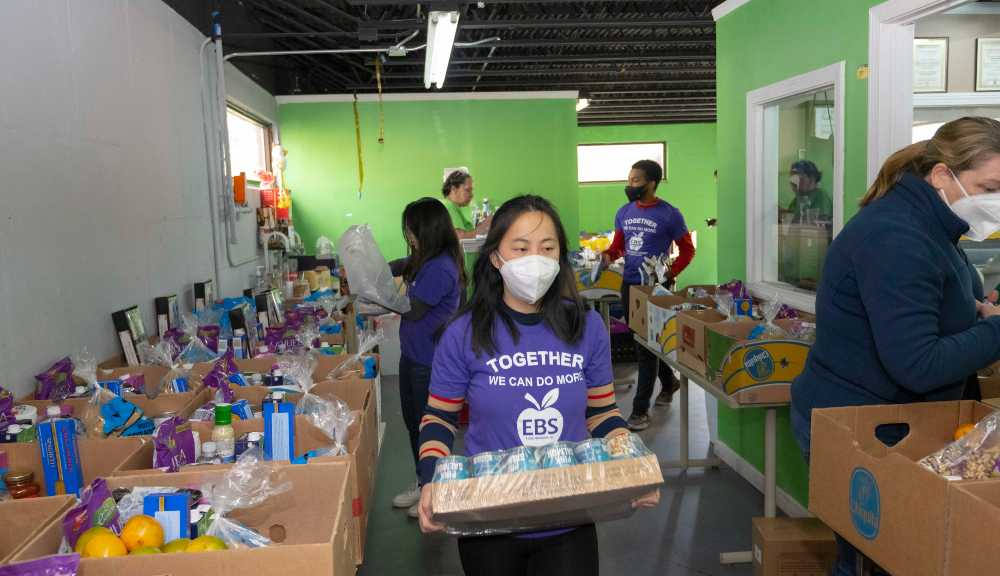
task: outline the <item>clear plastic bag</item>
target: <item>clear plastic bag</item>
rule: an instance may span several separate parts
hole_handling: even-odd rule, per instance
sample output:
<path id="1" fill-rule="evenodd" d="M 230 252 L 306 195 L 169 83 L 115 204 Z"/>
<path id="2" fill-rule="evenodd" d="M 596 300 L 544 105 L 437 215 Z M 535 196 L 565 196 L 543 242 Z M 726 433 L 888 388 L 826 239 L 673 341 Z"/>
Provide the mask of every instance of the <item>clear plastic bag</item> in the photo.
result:
<path id="1" fill-rule="evenodd" d="M 179 352 L 178 357 L 181 363 L 190 363 L 192 364 L 212 361 L 218 358 L 218 353 L 210 347 L 203 339 L 201 332 L 201 326 L 196 318 L 186 313 L 181 313 L 181 329 L 183 329 L 185 345 Z M 216 333 L 215 338 L 217 351 L 217 344 L 218 334 Z"/>
<path id="2" fill-rule="evenodd" d="M 735 321 L 735 311 L 733 297 L 729 292 L 721 291 L 712 296 L 713 300 L 715 301 L 717 310 L 726 317 L 725 322 L 731 322 Z"/>
<path id="3" fill-rule="evenodd" d="M 104 438 L 105 421 L 102 415 L 102 408 L 105 404 L 118 398 L 114 393 L 107 389 L 95 384 L 91 390 L 91 395 L 80 419 L 87 437 L 98 438 Z"/>
<path id="4" fill-rule="evenodd" d="M 218 483 L 204 486 L 202 491 L 212 508 L 213 516 L 206 534 L 220 538 L 232 549 L 257 548 L 272 545 L 271 540 L 226 516 L 237 510 L 254 508 L 272 497 L 291 490 L 292 484 L 284 480 L 278 467 L 264 460 L 262 450 L 257 446 L 242 454 L 235 464 Z"/>
<path id="5" fill-rule="evenodd" d="M 999 476 L 998 463 L 1000 459 L 1000 411 L 996 411 L 984 418 L 962 437 L 939 451 L 922 459 L 920 464 L 931 471 L 950 478 L 968 480 L 982 480 Z"/>
<path id="6" fill-rule="evenodd" d="M 363 378 L 373 378 L 378 374 L 371 374 L 373 367 L 368 366 L 375 363 L 375 358 L 369 354 L 384 340 L 384 332 L 380 329 L 372 332 L 362 332 L 359 336 L 359 350 L 329 373 L 328 379 L 342 379 L 354 376 L 359 376 Z"/>
<path id="7" fill-rule="evenodd" d="M 368 303 L 373 304 L 395 313 L 403 314 L 411 310 L 408 298 L 400 292 L 396 285 L 389 267 L 374 239 L 370 227 L 354 225 L 348 228 L 339 240 L 341 262 L 346 270 L 352 293 L 357 295 L 359 304 Z"/>
<path id="8" fill-rule="evenodd" d="M 765 322 L 762 336 L 780 338 L 789 336 L 787 331 L 774 323 L 778 317 L 784 306 L 779 300 L 770 300 L 763 303 L 761 307 Z"/>
<path id="9" fill-rule="evenodd" d="M 559 442 L 536 448 L 520 447 L 504 451 L 482 453 L 470 458 L 455 456 L 440 459 L 436 466 L 432 491 L 432 507 L 435 521 L 445 523 L 447 533 L 462 536 L 480 536 L 559 528 L 628 517 L 632 512 L 632 501 L 659 488 L 664 483 L 658 460 L 635 434 L 625 434 L 608 439 L 591 439 L 579 443 Z"/>
<path id="10" fill-rule="evenodd" d="M 305 416 L 315 426 L 324 432 L 334 444 L 326 449 L 316 451 L 311 456 L 325 456 L 342 455 L 347 453 L 346 443 L 349 429 L 357 417 L 345 402 L 333 396 L 322 397 L 313 392 L 314 386 L 312 375 L 317 362 L 313 356 L 297 357 L 294 363 L 282 367 L 286 378 L 290 377 L 301 387 L 303 394 L 296 406 L 296 414 Z"/>
<path id="11" fill-rule="evenodd" d="M 325 236 L 320 236 L 315 243 L 315 255 L 317 259 L 331 259 L 334 255 L 334 243 Z"/>

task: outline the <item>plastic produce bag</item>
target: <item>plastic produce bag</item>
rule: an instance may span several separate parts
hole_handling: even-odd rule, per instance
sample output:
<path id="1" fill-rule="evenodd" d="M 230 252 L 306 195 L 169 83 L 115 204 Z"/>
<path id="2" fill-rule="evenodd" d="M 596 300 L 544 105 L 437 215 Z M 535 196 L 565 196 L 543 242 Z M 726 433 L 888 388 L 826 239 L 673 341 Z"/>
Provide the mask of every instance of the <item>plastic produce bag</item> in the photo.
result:
<path id="1" fill-rule="evenodd" d="M 721 291 L 712 296 L 712 297 L 716 304 L 716 309 L 726 317 L 725 322 L 731 322 L 735 321 L 735 313 L 733 297 L 728 291 Z"/>
<path id="2" fill-rule="evenodd" d="M 37 383 L 36 399 L 45 400 L 62 401 L 73 393 L 75 386 L 73 381 L 74 363 L 69 357 L 64 357 L 51 366 L 48 370 L 35 376 Z M 96 359 L 94 363 L 96 369 Z"/>
<path id="3" fill-rule="evenodd" d="M 774 323 L 784 306 L 783 304 L 776 300 L 772 300 L 765 302 L 762 306 L 762 310 L 765 322 L 763 332 L 763 336 L 768 337 L 785 337 L 789 335 L 784 329 Z"/>
<path id="4" fill-rule="evenodd" d="M 291 377 L 301 388 L 303 393 L 296 406 L 296 414 L 306 416 L 312 424 L 324 432 L 334 442 L 330 448 L 316 451 L 310 457 L 340 455 L 347 454 L 346 444 L 349 427 L 355 420 L 355 415 L 343 401 L 335 397 L 321 397 L 313 392 L 314 384 L 312 377 L 316 362 L 312 356 L 298 357 L 290 365 L 282 367 L 287 378 Z"/>
<path id="5" fill-rule="evenodd" d="M 106 480 L 99 477 L 83 490 L 79 503 L 65 515 L 62 522 L 63 532 L 70 549 L 75 546 L 80 536 L 90 528 L 103 527 L 110 529 L 117 534 L 121 533 L 122 526 L 117 505 Z"/>
<path id="6" fill-rule="evenodd" d="M 315 243 L 315 255 L 317 259 L 331 259 L 334 255 L 334 243 L 325 236 L 320 236 Z"/>
<path id="7" fill-rule="evenodd" d="M 656 489 L 664 483 L 658 460 L 635 434 L 624 434 L 606 439 L 596 438 L 577 443 L 557 442 L 535 448 L 523 446 L 509 450 L 481 453 L 471 458 L 452 456 L 437 461 L 432 487 L 432 506 L 435 521 L 445 523 L 447 533 L 462 536 L 482 536 L 524 531 L 552 529 L 623 518 L 632 514 L 631 501 Z"/>
<path id="8" fill-rule="evenodd" d="M 952 479 L 961 480 L 981 480 L 1000 476 L 997 466 L 1000 459 L 1000 411 L 996 411 L 984 418 L 959 439 L 939 451 L 924 458 L 920 464 L 932 471 Z"/>
<path id="9" fill-rule="evenodd" d="M 272 545 L 270 539 L 227 517 L 231 513 L 236 510 L 253 508 L 261 504 L 271 497 L 291 490 L 291 483 L 283 480 L 279 468 L 264 460 L 262 450 L 257 446 L 241 455 L 237 462 L 217 484 L 204 486 L 202 491 L 211 505 L 213 514 L 206 534 L 220 538 L 232 549 L 257 548 Z"/>
<path id="10" fill-rule="evenodd" d="M 62 554 L 11 564 L 0 566 L 0 576 L 77 576 L 81 558 L 79 554 Z"/>
<path id="11" fill-rule="evenodd" d="M 375 304 L 393 312 L 402 314 L 410 311 L 410 304 L 408 298 L 400 292 L 395 283 L 389 266 L 379 249 L 369 227 L 356 225 L 348 228 L 339 240 L 339 252 L 341 261 L 347 272 L 348 280 L 352 293 L 357 295 L 360 301 Z"/>
<path id="12" fill-rule="evenodd" d="M 181 324 L 184 335 L 185 344 L 179 352 L 179 358 L 182 363 L 189 363 L 193 364 L 212 361 L 218 357 L 218 326 L 212 326 L 215 330 L 214 339 L 214 348 L 208 344 L 213 338 L 207 333 L 201 334 L 202 329 L 194 317 L 182 312 L 181 319 Z"/>
<path id="13" fill-rule="evenodd" d="M 358 376 L 369 379 L 377 376 L 377 365 L 375 357 L 370 355 L 370 352 L 384 340 L 384 333 L 380 330 L 372 332 L 364 332 L 359 337 L 359 351 L 334 369 L 328 375 L 328 379 L 342 379 L 353 376 Z"/>

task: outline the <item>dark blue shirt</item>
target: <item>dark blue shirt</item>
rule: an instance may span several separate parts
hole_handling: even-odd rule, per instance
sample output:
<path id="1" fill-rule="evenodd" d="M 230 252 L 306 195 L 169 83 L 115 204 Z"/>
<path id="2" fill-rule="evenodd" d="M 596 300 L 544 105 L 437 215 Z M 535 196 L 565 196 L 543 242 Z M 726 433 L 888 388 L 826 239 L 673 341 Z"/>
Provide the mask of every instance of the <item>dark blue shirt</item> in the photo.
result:
<path id="1" fill-rule="evenodd" d="M 967 377 L 1000 358 L 1000 317 L 979 319 L 975 302 L 982 299 L 983 288 L 978 275 L 957 243 L 968 227 L 923 179 L 908 173 L 882 198 L 861 209 L 846 225 L 830 246 L 816 298 L 817 336 L 804 370 L 792 385 L 792 426 L 804 450 L 808 451 L 812 408 L 961 399 Z"/>
<path id="2" fill-rule="evenodd" d="M 451 317 L 459 306 L 461 292 L 458 266 L 448 254 L 441 254 L 423 264 L 408 287 L 408 294 L 411 299 L 418 299 L 428 307 L 427 312 L 418 320 L 408 320 L 404 317 L 400 325 L 400 342 L 402 355 L 419 364 L 431 366 L 433 362 L 437 332 Z"/>
<path id="3" fill-rule="evenodd" d="M 637 284 L 641 283 L 640 269 L 646 257 L 653 257 L 668 253 L 672 243 L 681 239 L 688 231 L 682 214 L 677 208 L 659 198 L 653 206 L 643 206 L 636 202 L 631 202 L 619 209 L 615 219 L 615 228 L 623 232 L 625 257 L 623 281 L 627 284 Z"/>

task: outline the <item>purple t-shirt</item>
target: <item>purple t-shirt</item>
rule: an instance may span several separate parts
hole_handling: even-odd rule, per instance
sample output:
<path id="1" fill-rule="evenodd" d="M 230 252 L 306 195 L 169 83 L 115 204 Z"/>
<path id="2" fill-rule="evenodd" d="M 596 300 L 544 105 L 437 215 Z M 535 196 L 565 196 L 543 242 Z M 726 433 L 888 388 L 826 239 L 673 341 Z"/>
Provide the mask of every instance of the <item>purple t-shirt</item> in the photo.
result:
<path id="1" fill-rule="evenodd" d="M 592 311 L 586 314 L 584 336 L 574 345 L 564 343 L 544 322 L 533 325 L 518 324 L 520 343 L 516 345 L 502 320 L 497 317 L 495 330 L 496 354 L 477 356 L 473 353 L 469 313 L 460 317 L 445 330 L 435 354 L 430 387 L 431 394 L 446 398 L 466 398 L 470 408 L 470 423 L 465 438 L 466 455 L 472 456 L 481 452 L 525 446 L 539 447 L 558 441 L 582 441 L 590 437 L 586 424 L 587 388 L 608 385 L 613 379 L 608 332 L 599 314 Z"/>
<path id="2" fill-rule="evenodd" d="M 458 308 L 461 293 L 458 268 L 453 259 L 444 253 L 423 264 L 413 281 L 408 285 L 409 297 L 418 299 L 431 308 L 420 320 L 414 321 L 402 320 L 400 326 L 401 353 L 411 361 L 427 366 L 432 366 L 435 350 L 435 334 L 448 321 Z"/>
<path id="3" fill-rule="evenodd" d="M 623 231 L 625 255 L 625 265 L 624 282 L 628 284 L 637 284 L 641 282 L 639 270 L 643 263 L 645 257 L 659 256 L 668 252 L 672 243 L 679 240 L 688 232 L 683 216 L 678 209 L 659 198 L 657 203 L 650 207 L 640 207 L 637 202 L 631 202 L 619 209 L 615 219 L 615 229 Z"/>

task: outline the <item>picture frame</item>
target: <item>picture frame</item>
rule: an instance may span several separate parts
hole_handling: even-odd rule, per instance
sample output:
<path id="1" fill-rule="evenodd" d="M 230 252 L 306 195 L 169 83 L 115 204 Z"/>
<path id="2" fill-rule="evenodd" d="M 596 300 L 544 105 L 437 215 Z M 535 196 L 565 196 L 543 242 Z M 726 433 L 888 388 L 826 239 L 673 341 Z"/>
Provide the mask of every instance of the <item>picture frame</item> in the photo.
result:
<path id="1" fill-rule="evenodd" d="M 948 62 L 949 42 L 948 38 L 928 37 L 930 38 L 915 38 L 913 45 L 913 93 L 924 93 L 947 92 L 948 78 Z"/>
<path id="2" fill-rule="evenodd" d="M 989 92 L 1000 91 L 1000 37 L 996 38 L 977 38 L 976 46 L 975 92 Z"/>

